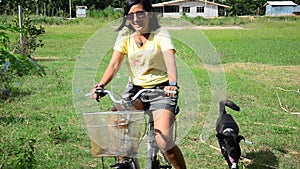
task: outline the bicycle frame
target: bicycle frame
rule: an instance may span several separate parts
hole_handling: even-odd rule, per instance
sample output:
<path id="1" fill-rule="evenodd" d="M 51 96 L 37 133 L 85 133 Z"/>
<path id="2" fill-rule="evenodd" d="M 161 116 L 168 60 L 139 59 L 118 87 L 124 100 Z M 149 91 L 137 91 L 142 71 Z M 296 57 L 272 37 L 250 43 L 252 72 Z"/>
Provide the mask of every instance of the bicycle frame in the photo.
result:
<path id="1" fill-rule="evenodd" d="M 148 128 L 146 136 L 148 137 L 147 146 L 147 164 L 146 169 L 161 169 L 159 168 L 171 169 L 172 167 L 170 163 L 167 159 L 162 152 L 164 164 L 162 165 L 161 166 L 161 161 L 159 161 L 158 156 L 160 150 L 156 142 L 155 136 L 154 121 L 152 111 L 147 111 L 145 112 L 149 117 L 148 124 Z M 98 89 L 94 92 L 97 94 L 103 96 L 107 94 L 108 94 L 110 98 L 115 104 L 119 104 L 123 106 L 126 110 L 130 110 L 132 106 L 132 102 L 136 100 L 144 93 L 156 92 L 159 94 L 163 94 L 166 92 L 160 89 L 143 89 L 141 90 L 135 95 L 130 99 L 123 98 L 119 95 L 109 90 L 102 89 Z M 141 169 L 137 160 L 133 158 L 130 158 L 130 160 L 125 161 L 130 163 L 130 168 L 125 167 L 127 168 L 125 169 Z M 84 96 L 89 96 L 95 93 L 89 93 Z M 115 96 L 117 96 L 122 99 L 117 100 Z M 148 102 L 153 100 L 142 100 L 142 101 Z M 176 91 L 171 91 L 168 93 L 176 93 Z M 116 165 L 116 169 L 122 169 L 117 166 Z"/>
<path id="2" fill-rule="evenodd" d="M 170 163 L 164 155 L 163 156 L 164 160 L 166 164 L 164 165 L 160 165 L 160 161 L 158 159 L 158 154 L 159 150 L 158 146 L 156 142 L 155 135 L 154 122 L 152 112 L 148 112 L 149 120 L 149 124 L 147 133 L 148 141 L 148 147 L 147 152 L 148 150 L 147 159 L 147 165 L 146 169 L 157 169 L 164 168 L 168 169 L 172 168 L 172 167 Z"/>

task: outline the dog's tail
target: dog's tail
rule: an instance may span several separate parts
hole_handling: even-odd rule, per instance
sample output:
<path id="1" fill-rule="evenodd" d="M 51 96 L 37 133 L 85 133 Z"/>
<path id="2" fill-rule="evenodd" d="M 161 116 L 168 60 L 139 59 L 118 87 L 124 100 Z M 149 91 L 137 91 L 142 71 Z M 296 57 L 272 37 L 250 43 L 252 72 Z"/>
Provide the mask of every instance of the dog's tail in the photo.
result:
<path id="1" fill-rule="evenodd" d="M 226 106 L 236 111 L 240 111 L 239 105 L 238 107 L 234 102 L 233 102 L 229 100 L 222 100 L 221 102 L 220 100 L 219 106 L 220 110 L 220 114 L 226 114 L 225 106 Z"/>

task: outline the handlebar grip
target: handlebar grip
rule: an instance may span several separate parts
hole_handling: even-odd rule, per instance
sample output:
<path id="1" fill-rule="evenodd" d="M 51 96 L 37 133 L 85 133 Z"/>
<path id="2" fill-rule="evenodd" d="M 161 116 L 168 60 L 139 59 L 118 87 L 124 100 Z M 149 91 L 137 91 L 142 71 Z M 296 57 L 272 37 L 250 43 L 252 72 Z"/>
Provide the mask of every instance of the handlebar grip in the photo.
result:
<path id="1" fill-rule="evenodd" d="M 96 89 L 95 93 L 99 96 L 102 97 L 103 97 L 107 94 L 104 89 Z"/>
<path id="2" fill-rule="evenodd" d="M 176 94 L 178 92 L 176 91 L 166 91 L 166 93 L 172 94 Z"/>

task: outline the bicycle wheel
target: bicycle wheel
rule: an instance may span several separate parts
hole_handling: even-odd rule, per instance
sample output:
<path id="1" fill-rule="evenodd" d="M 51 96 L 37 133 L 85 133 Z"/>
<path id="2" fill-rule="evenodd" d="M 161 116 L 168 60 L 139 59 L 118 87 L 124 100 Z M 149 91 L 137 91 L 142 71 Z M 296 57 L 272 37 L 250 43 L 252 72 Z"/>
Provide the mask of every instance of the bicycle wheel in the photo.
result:
<path id="1" fill-rule="evenodd" d="M 122 162 L 111 165 L 110 167 L 116 169 L 140 169 L 137 159 L 129 158 L 127 158 L 122 161 Z"/>
<path id="2" fill-rule="evenodd" d="M 152 162 L 152 164 L 151 169 L 159 169 L 160 163 L 159 165 L 159 161 L 156 157 Z"/>

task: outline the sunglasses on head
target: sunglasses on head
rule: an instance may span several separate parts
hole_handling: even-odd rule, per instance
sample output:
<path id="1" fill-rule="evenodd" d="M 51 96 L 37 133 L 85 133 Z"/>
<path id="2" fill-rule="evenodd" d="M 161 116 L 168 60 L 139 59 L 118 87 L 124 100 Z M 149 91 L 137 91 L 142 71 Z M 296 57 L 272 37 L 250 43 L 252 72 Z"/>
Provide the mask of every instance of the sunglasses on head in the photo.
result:
<path id="1" fill-rule="evenodd" d="M 126 16 L 127 20 L 132 21 L 134 20 L 134 15 L 135 15 L 137 19 L 144 19 L 146 17 L 147 13 L 148 12 L 142 11 L 140 11 L 135 13 L 131 13 L 127 15 Z"/>

